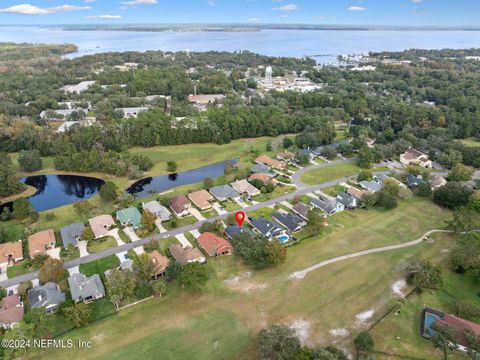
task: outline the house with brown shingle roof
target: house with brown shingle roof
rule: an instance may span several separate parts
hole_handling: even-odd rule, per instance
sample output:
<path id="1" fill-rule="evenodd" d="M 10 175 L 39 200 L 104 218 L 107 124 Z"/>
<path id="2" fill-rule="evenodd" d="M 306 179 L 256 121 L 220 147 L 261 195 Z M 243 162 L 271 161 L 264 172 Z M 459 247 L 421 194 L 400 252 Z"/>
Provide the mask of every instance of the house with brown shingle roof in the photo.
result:
<path id="1" fill-rule="evenodd" d="M 253 173 L 249 178 L 248 180 L 250 181 L 254 180 L 258 180 L 266 184 L 270 182 L 275 185 L 277 181 L 270 176 L 266 175 L 268 174 L 260 173 Z"/>
<path id="2" fill-rule="evenodd" d="M 14 242 L 9 242 L 0 244 L 0 267 L 11 265 L 23 259 L 22 241 L 20 240 Z"/>
<path id="3" fill-rule="evenodd" d="M 432 166 L 432 162 L 427 155 L 415 149 L 411 148 L 408 148 L 404 153 L 400 155 L 400 162 L 405 165 L 418 165 L 427 168 L 431 168 Z"/>
<path id="4" fill-rule="evenodd" d="M 178 244 L 174 244 L 169 246 L 170 252 L 177 262 L 181 265 L 185 265 L 189 263 L 196 262 L 202 263 L 206 261 L 206 258 L 198 248 L 182 248 L 182 246 Z"/>
<path id="5" fill-rule="evenodd" d="M 89 223 L 95 238 L 96 239 L 101 238 L 107 236 L 110 229 L 115 225 L 115 221 L 111 215 L 99 215 L 99 216 L 89 219 Z"/>
<path id="6" fill-rule="evenodd" d="M 33 234 L 28 237 L 29 255 L 30 259 L 39 254 L 46 254 L 46 251 L 55 248 L 56 241 L 54 231 L 53 229 L 49 229 L 44 231 L 38 232 Z"/>
<path id="7" fill-rule="evenodd" d="M 283 161 L 278 160 L 270 158 L 270 157 L 265 155 L 261 155 L 255 159 L 255 163 L 260 164 L 264 164 L 280 170 L 284 169 L 286 167 L 286 163 Z"/>
<path id="8" fill-rule="evenodd" d="M 202 210 L 210 209 L 213 205 L 211 204 L 214 199 L 212 195 L 206 190 L 199 190 L 188 194 L 188 197 L 195 206 Z"/>
<path id="9" fill-rule="evenodd" d="M 161 276 L 163 276 L 169 264 L 169 259 L 166 257 L 162 255 L 156 250 L 155 250 L 148 254 L 148 255 L 155 267 L 154 273 L 155 271 L 155 273 L 153 277 L 156 279 Z"/>
<path id="10" fill-rule="evenodd" d="M 241 194 L 241 195 L 254 196 L 260 195 L 261 191 L 254 186 L 249 183 L 246 179 L 241 179 L 243 180 L 238 180 L 232 183 L 231 184 L 234 190 Z"/>
<path id="11" fill-rule="evenodd" d="M 169 206 L 174 212 L 177 216 L 185 216 L 189 214 L 191 206 L 191 202 L 188 199 L 188 198 L 182 195 L 181 195 L 173 197 L 170 201 Z"/>
<path id="12" fill-rule="evenodd" d="M 365 193 L 368 193 L 364 190 L 360 190 L 356 188 L 352 187 L 349 187 L 346 192 L 351 196 L 355 197 L 357 199 L 361 199 Z"/>
<path id="13" fill-rule="evenodd" d="M 213 233 L 209 232 L 203 232 L 197 240 L 200 246 L 206 251 L 208 255 L 212 257 L 220 255 L 227 255 L 232 253 L 234 249 L 232 245 L 225 239 Z"/>
<path id="14" fill-rule="evenodd" d="M 16 294 L 14 295 L 7 296 L 2 299 L 0 313 L 0 326 L 7 330 L 22 320 L 24 315 L 24 307 L 19 295 Z"/>

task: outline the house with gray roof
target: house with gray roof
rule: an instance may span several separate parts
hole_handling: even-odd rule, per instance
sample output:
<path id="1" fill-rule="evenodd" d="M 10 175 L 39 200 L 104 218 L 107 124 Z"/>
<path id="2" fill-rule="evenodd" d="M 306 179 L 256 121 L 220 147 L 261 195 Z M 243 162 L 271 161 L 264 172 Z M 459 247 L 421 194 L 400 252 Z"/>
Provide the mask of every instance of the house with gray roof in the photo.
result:
<path id="1" fill-rule="evenodd" d="M 65 301 L 65 294 L 61 292 L 61 291 L 58 285 L 52 282 L 48 282 L 48 283 L 41 285 L 36 286 L 32 289 L 28 291 L 28 298 L 31 308 L 41 307 L 45 308 L 47 314 L 50 314 L 56 312 L 60 304 Z"/>
<path id="2" fill-rule="evenodd" d="M 68 282 L 71 293 L 71 297 L 76 303 L 81 302 L 87 303 L 104 297 L 105 295 L 105 291 L 104 286 L 98 274 L 95 274 L 90 277 L 88 277 L 81 273 L 77 273 L 72 275 L 68 278 Z"/>
<path id="3" fill-rule="evenodd" d="M 312 208 L 308 205 L 302 202 L 297 202 L 299 203 L 294 204 L 291 210 L 306 220 L 308 220 L 308 214 L 311 209 Z"/>
<path id="4" fill-rule="evenodd" d="M 151 201 L 146 203 L 145 204 L 144 202 L 142 206 L 143 210 L 147 210 L 157 217 L 159 220 L 164 221 L 168 221 L 171 217 L 171 213 L 166 207 L 162 205 L 157 201 Z"/>
<path id="5" fill-rule="evenodd" d="M 324 146 L 319 146 L 311 150 L 311 153 L 315 156 L 321 156 L 324 149 Z"/>
<path id="6" fill-rule="evenodd" d="M 277 174 L 273 171 L 272 171 L 270 167 L 264 164 L 257 164 L 253 166 L 252 166 L 250 170 L 254 173 L 261 173 L 271 177 L 273 177 Z"/>
<path id="7" fill-rule="evenodd" d="M 232 239 L 236 236 L 245 234 L 250 236 L 251 237 L 255 237 L 255 234 L 250 228 L 246 227 L 242 227 L 238 225 L 229 225 L 225 228 L 224 232 L 227 237 L 231 240 Z"/>
<path id="8" fill-rule="evenodd" d="M 277 235 L 283 231 L 283 229 L 275 223 L 267 219 L 263 218 L 255 218 L 257 219 L 252 219 L 250 223 L 257 232 L 269 239 L 276 235 Z"/>
<path id="9" fill-rule="evenodd" d="M 370 192 L 375 193 L 379 191 L 383 188 L 383 184 L 379 182 L 375 181 L 360 181 L 359 184 L 362 188 Z"/>
<path id="10" fill-rule="evenodd" d="M 344 211 L 345 207 L 342 203 L 338 202 L 335 200 L 331 200 L 324 197 L 319 197 L 318 199 L 316 198 L 311 200 L 311 205 L 317 208 L 318 208 L 324 212 L 328 215 L 332 215 L 339 212 Z"/>
<path id="11" fill-rule="evenodd" d="M 62 240 L 62 241 L 64 248 L 67 248 L 69 244 L 71 244 L 76 247 L 77 247 L 79 241 L 85 228 L 84 224 L 80 223 L 75 223 L 68 225 L 60 229 L 60 233 Z"/>
<path id="12" fill-rule="evenodd" d="M 289 231 L 293 233 L 300 231 L 307 223 L 304 219 L 299 216 L 295 214 L 277 211 L 273 213 L 272 218 L 278 223 L 284 227 Z"/>
<path id="13" fill-rule="evenodd" d="M 347 193 L 343 192 L 337 194 L 336 199 L 337 201 L 345 206 L 345 208 L 350 209 L 357 207 L 357 198 Z"/>
<path id="14" fill-rule="evenodd" d="M 408 174 L 407 177 L 407 184 L 410 189 L 415 188 L 424 183 L 423 179 L 420 177 L 416 176 L 412 174 Z"/>
<path id="15" fill-rule="evenodd" d="M 215 186 L 209 189 L 209 192 L 216 198 L 220 201 L 227 201 L 225 200 L 240 198 L 240 194 L 235 191 L 230 185 L 221 185 L 219 186 Z"/>

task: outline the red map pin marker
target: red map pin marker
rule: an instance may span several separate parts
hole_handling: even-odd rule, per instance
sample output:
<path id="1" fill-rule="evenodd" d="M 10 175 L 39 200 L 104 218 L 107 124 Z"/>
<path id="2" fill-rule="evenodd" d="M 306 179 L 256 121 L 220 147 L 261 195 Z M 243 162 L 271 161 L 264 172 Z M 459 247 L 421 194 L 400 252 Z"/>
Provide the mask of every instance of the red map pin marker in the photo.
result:
<path id="1" fill-rule="evenodd" d="M 243 226 L 242 225 L 244 221 L 246 216 L 244 212 L 240 211 L 238 211 L 237 213 L 236 211 L 235 217 L 236 221 L 239 226 Z"/>

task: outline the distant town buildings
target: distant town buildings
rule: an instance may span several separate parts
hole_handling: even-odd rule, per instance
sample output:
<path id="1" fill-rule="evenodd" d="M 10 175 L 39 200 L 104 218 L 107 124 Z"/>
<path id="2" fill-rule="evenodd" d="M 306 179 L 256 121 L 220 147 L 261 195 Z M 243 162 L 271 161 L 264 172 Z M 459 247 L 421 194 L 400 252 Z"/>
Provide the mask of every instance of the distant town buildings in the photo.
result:
<path id="1" fill-rule="evenodd" d="M 67 93 L 74 93 L 79 94 L 85 91 L 90 87 L 95 84 L 95 81 L 83 81 L 75 85 L 66 85 L 61 88 L 61 90 L 65 91 Z"/>

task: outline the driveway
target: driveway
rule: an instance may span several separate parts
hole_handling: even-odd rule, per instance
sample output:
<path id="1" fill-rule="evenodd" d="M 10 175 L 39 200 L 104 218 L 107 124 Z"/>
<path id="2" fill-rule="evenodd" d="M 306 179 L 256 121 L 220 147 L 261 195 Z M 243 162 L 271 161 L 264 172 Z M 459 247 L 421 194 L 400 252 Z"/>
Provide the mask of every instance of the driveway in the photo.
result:
<path id="1" fill-rule="evenodd" d="M 141 254 L 145 253 L 145 251 L 143 245 L 139 247 L 137 247 L 133 249 L 137 255 L 143 255 Z"/>
<path id="2" fill-rule="evenodd" d="M 156 225 L 159 230 L 160 233 L 163 233 L 167 231 L 162 225 L 162 224 L 161 220 L 157 219 L 155 222 Z"/>
<path id="3" fill-rule="evenodd" d="M 134 242 L 140 240 L 140 239 L 137 235 L 132 227 L 125 227 L 124 230 L 125 234 L 129 237 L 132 242 Z"/>
<path id="4" fill-rule="evenodd" d="M 243 199 L 239 198 L 235 198 L 234 201 L 243 208 L 245 208 L 249 206 Z"/>
<path id="5" fill-rule="evenodd" d="M 184 235 L 183 233 L 181 234 L 179 234 L 175 235 L 175 236 L 182 246 L 184 248 L 190 248 L 194 247 L 192 245 Z"/>
<path id="6" fill-rule="evenodd" d="M 280 201 L 280 204 L 290 209 L 294 208 L 293 207 L 293 206 L 290 202 L 286 201 L 282 201 L 281 203 Z"/>
<path id="7" fill-rule="evenodd" d="M 80 273 L 79 268 L 79 266 L 75 266 L 77 267 L 74 267 L 67 269 L 69 273 L 70 277 L 71 276 L 75 274 L 79 274 Z"/>
<path id="8" fill-rule="evenodd" d="M 199 236 L 200 237 L 201 234 L 200 233 L 197 229 L 195 229 L 189 232 L 192 234 L 197 240 Z"/>
<path id="9" fill-rule="evenodd" d="M 1 267 L 0 268 L 0 281 L 6 280 L 8 279 L 7 274 L 7 266 L 3 266 Z"/>
<path id="10" fill-rule="evenodd" d="M 117 229 L 113 229 L 108 232 L 108 235 L 114 237 L 116 241 L 118 246 L 121 246 L 125 244 L 121 238 L 120 237 L 118 233 L 119 230 Z M 124 231 L 126 232 L 125 229 Z"/>
<path id="11" fill-rule="evenodd" d="M 211 204 L 213 205 L 212 206 L 219 215 L 223 215 L 228 213 L 219 203 L 215 202 Z"/>
<path id="12" fill-rule="evenodd" d="M 122 252 L 114 254 L 119 258 L 120 262 L 121 263 L 126 260 L 128 259 L 128 253 L 125 251 Z"/>
<path id="13" fill-rule="evenodd" d="M 85 240 L 80 240 L 82 241 L 78 241 L 78 248 L 80 252 L 80 257 L 88 256 L 89 254 L 87 250 L 87 246 L 88 242 Z"/>
<path id="14" fill-rule="evenodd" d="M 60 254 L 61 248 L 59 247 L 51 249 L 50 249 L 45 252 L 52 258 L 55 259 L 60 259 Z"/>
<path id="15" fill-rule="evenodd" d="M 191 209 L 190 207 L 190 214 L 194 216 L 198 221 L 202 221 L 205 220 L 205 217 L 200 213 L 198 209 L 192 207 Z"/>

